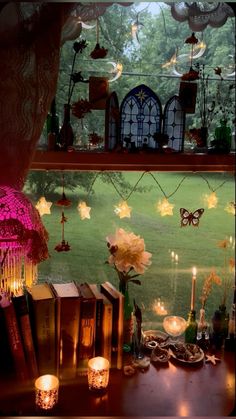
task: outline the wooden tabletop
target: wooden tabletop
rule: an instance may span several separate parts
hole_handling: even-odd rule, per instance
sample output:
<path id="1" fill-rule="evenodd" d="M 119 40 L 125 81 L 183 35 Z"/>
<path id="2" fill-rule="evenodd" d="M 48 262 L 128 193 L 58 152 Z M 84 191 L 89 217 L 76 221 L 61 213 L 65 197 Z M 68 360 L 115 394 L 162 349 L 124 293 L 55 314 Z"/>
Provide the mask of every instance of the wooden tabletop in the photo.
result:
<path id="1" fill-rule="evenodd" d="M 173 360 L 166 366 L 156 367 L 151 365 L 146 372 L 137 371 L 133 377 L 126 377 L 122 371 L 114 370 L 110 371 L 110 379 L 108 388 L 105 394 L 96 395 L 88 390 L 87 377 L 79 377 L 73 382 L 65 382 L 60 384 L 58 405 L 50 412 L 39 411 L 35 409 L 33 384 L 27 386 L 23 383 L 11 382 L 0 382 L 0 414 L 5 416 L 9 415 L 14 416 L 98 416 L 137 416 L 141 417 L 156 416 L 213 416 L 211 417 L 234 415 L 235 397 L 235 362 L 233 352 L 224 352 L 215 354 L 222 360 L 214 365 L 203 360 L 198 366 L 184 365 Z"/>

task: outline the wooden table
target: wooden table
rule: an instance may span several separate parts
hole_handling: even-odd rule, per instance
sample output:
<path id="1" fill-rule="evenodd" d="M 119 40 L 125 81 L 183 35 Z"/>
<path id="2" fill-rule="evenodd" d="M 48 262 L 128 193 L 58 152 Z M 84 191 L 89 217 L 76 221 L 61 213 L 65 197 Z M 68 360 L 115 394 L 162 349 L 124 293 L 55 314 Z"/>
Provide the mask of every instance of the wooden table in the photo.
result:
<path id="1" fill-rule="evenodd" d="M 125 377 L 123 372 L 117 370 L 111 371 L 109 386 L 106 393 L 102 395 L 95 395 L 88 390 L 87 377 L 79 377 L 73 382 L 62 382 L 60 386 L 59 401 L 56 407 L 49 413 L 35 410 L 33 384 L 27 385 L 13 381 L 6 382 L 0 381 L 0 415 L 5 416 L 40 416 L 44 415 L 51 416 L 137 416 L 141 417 L 154 416 L 226 416 L 234 414 L 235 398 L 235 367 L 234 354 L 229 351 L 215 354 L 222 360 L 215 365 L 203 361 L 199 366 L 184 366 L 173 360 L 165 367 L 155 368 L 152 364 L 146 372 L 138 371 L 133 377 Z"/>

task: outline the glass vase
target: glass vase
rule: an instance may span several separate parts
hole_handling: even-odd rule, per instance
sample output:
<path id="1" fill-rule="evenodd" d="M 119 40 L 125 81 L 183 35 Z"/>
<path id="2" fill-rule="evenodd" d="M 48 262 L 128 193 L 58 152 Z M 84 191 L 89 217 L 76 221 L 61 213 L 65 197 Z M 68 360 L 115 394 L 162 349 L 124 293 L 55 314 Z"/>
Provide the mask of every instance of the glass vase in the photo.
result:
<path id="1" fill-rule="evenodd" d="M 64 114 L 63 123 L 58 136 L 57 145 L 58 150 L 65 151 L 67 151 L 69 147 L 72 147 L 74 142 L 74 135 L 72 127 L 70 121 L 70 105 L 66 104 L 64 106 Z"/>
<path id="2" fill-rule="evenodd" d="M 128 286 L 128 282 L 121 282 L 120 280 L 119 286 L 119 290 L 124 296 L 124 317 L 123 338 L 123 347 L 124 351 L 129 352 L 131 349 L 132 344 L 133 328 L 133 307 L 130 301 Z"/>
<path id="3" fill-rule="evenodd" d="M 197 343 L 203 350 L 207 350 L 209 347 L 209 330 L 208 325 L 205 319 L 205 309 L 203 308 L 200 309 L 199 318 L 197 332 Z"/>

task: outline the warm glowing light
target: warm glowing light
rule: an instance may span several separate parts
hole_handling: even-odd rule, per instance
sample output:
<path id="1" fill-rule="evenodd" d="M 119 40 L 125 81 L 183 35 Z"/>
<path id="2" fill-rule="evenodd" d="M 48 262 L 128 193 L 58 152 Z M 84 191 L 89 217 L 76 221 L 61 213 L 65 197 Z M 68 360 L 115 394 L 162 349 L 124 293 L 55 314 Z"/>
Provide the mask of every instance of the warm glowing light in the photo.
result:
<path id="1" fill-rule="evenodd" d="M 227 204 L 225 208 L 225 211 L 233 215 L 235 215 L 236 211 L 235 210 L 236 206 L 235 202 L 231 202 L 227 203 Z"/>
<path id="2" fill-rule="evenodd" d="M 35 206 L 36 208 L 39 212 L 40 216 L 42 216 L 46 214 L 51 214 L 51 210 L 50 209 L 52 205 L 52 202 L 48 201 L 47 202 L 45 197 L 41 197 Z"/>
<path id="3" fill-rule="evenodd" d="M 174 260 L 175 258 L 175 263 L 178 264 L 179 259 L 178 254 L 175 254 Z"/>
<path id="4" fill-rule="evenodd" d="M 193 277 L 196 277 L 197 273 L 197 268 L 195 267 L 192 268 L 192 273 Z"/>
<path id="5" fill-rule="evenodd" d="M 209 196 L 207 193 L 204 197 L 204 201 L 208 208 L 208 209 L 215 208 L 217 207 L 218 199 L 218 198 L 215 192 L 212 192 Z"/>
<path id="6" fill-rule="evenodd" d="M 95 390 L 93 391 L 103 390 L 107 388 L 109 380 L 109 369 L 110 365 L 108 360 L 102 357 L 98 356 L 98 357 L 93 358 L 88 361 L 88 380 L 89 390 Z"/>
<path id="7" fill-rule="evenodd" d="M 114 77 L 108 80 L 109 82 L 110 83 L 118 79 L 122 74 L 123 69 L 123 65 L 121 63 L 109 62 L 107 63 L 110 64 L 113 66 L 113 70 L 111 72 L 115 74 Z"/>
<path id="8" fill-rule="evenodd" d="M 171 58 L 170 61 L 169 61 L 165 63 L 160 67 L 165 68 L 172 66 L 177 63 L 177 56 L 175 52 L 174 54 Z"/>
<path id="9" fill-rule="evenodd" d="M 171 251 L 171 256 L 173 262 L 175 259 L 175 252 L 173 251 Z"/>
<path id="10" fill-rule="evenodd" d="M 122 201 L 117 205 L 119 206 L 115 206 L 115 210 L 114 211 L 116 215 L 118 215 L 120 219 L 125 218 L 125 217 L 130 218 L 131 216 L 131 212 L 132 208 L 128 206 L 128 205 L 126 201 Z"/>
<path id="11" fill-rule="evenodd" d="M 81 220 L 88 219 L 90 219 L 90 213 L 91 207 L 88 207 L 86 203 L 87 202 L 82 201 L 78 203 L 77 209 L 80 215 Z"/>
<path id="12" fill-rule="evenodd" d="M 57 402 L 58 400 L 59 380 L 56 376 L 48 374 L 47 375 L 43 375 L 36 379 L 35 384 L 35 402 L 38 407 L 45 410 L 52 409 Z"/>
<path id="13" fill-rule="evenodd" d="M 166 309 L 165 309 L 163 301 L 162 303 L 159 297 L 157 300 L 155 299 L 152 306 L 152 309 L 155 314 L 163 316 L 163 315 L 167 315 L 168 314 Z"/>
<path id="14" fill-rule="evenodd" d="M 180 336 L 185 331 L 186 327 L 187 324 L 185 319 L 181 317 L 177 316 L 168 316 L 164 318 L 163 323 L 163 327 L 166 332 L 170 335 L 174 337 Z"/>
<path id="15" fill-rule="evenodd" d="M 160 212 L 161 216 L 165 216 L 169 215 L 169 216 L 173 215 L 173 211 L 174 205 L 169 203 L 169 202 L 166 197 L 161 200 L 159 200 L 156 206 L 157 211 Z"/>

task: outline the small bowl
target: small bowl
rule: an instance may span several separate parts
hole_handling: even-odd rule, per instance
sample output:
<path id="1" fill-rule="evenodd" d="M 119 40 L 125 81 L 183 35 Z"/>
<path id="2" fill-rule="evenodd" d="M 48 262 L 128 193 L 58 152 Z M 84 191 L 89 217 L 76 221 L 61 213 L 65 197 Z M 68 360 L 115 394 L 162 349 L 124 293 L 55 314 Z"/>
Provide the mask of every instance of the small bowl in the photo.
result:
<path id="1" fill-rule="evenodd" d="M 150 352 L 158 346 L 160 346 L 164 344 L 169 338 L 169 336 L 165 333 L 161 331 L 157 330 L 150 330 L 146 331 L 143 331 L 143 344 L 145 348 L 146 349 Z"/>

